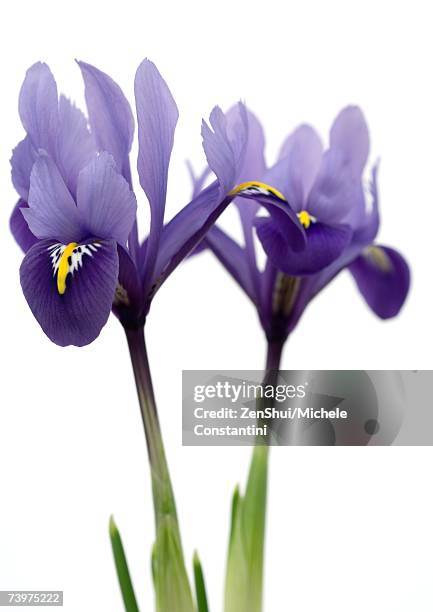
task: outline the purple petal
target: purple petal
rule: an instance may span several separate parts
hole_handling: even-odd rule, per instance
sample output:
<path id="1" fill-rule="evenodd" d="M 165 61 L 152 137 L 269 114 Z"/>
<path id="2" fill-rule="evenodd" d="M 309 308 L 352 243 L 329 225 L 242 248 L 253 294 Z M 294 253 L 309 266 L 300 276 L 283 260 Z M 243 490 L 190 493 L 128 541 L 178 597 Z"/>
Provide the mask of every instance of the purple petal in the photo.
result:
<path id="1" fill-rule="evenodd" d="M 130 106 L 120 87 L 106 74 L 89 64 L 80 61 L 78 64 L 81 70 L 85 85 L 85 94 L 91 131 L 99 149 L 107 151 L 113 156 L 119 171 L 130 182 L 129 154 L 132 143 L 134 131 L 134 120 Z"/>
<path id="2" fill-rule="evenodd" d="M 266 164 L 264 154 L 265 144 L 265 140 L 263 128 L 257 117 L 250 111 L 246 108 L 246 114 L 248 129 L 248 139 L 245 147 L 243 163 L 236 181 L 240 183 L 250 181 L 261 180 L 266 170 Z M 238 129 L 240 114 L 239 106 L 237 104 L 227 112 L 227 118 L 228 132 L 232 134 L 232 140 L 236 139 L 235 131 Z"/>
<path id="3" fill-rule="evenodd" d="M 31 142 L 29 136 L 27 136 L 14 148 L 11 160 L 12 178 L 13 185 L 20 196 L 24 201 L 28 200 L 30 181 L 30 176 L 33 165 L 37 158 L 38 154 Z"/>
<path id="4" fill-rule="evenodd" d="M 319 173 L 307 199 L 306 210 L 320 221 L 331 224 L 338 223 L 345 221 L 347 216 L 351 216 L 359 210 L 364 209 L 365 205 L 361 177 L 354 177 L 352 171 L 347 167 L 343 153 L 337 149 L 329 149 L 323 156 Z"/>
<path id="5" fill-rule="evenodd" d="M 405 302 L 410 286 L 410 270 L 404 258 L 396 251 L 388 247 L 373 245 L 365 250 L 349 267 L 360 291 L 371 309 L 382 319 L 386 319 L 396 316 Z"/>
<path id="6" fill-rule="evenodd" d="M 20 199 L 14 207 L 10 220 L 10 229 L 16 241 L 23 251 L 26 252 L 39 240 L 32 234 L 24 217 L 21 211 L 24 208 L 29 208 L 26 202 Z"/>
<path id="7" fill-rule="evenodd" d="M 134 327 L 141 324 L 144 324 L 145 314 L 143 307 L 142 292 L 142 288 L 137 269 L 135 264 L 131 258 L 129 252 L 122 247 L 118 245 L 119 267 L 119 274 L 117 287 L 113 303 L 113 311 L 125 327 Z"/>
<path id="8" fill-rule="evenodd" d="M 35 149 L 45 149 L 51 156 L 56 157 L 58 118 L 58 100 L 57 87 L 54 78 L 47 65 L 42 63 L 35 63 L 27 72 L 19 95 L 19 113 L 24 127 Z"/>
<path id="9" fill-rule="evenodd" d="M 96 153 L 96 145 L 87 125 L 87 121 L 83 113 L 77 108 L 64 96 L 60 96 L 59 107 L 58 161 L 64 178 L 68 187 L 73 194 L 76 194 L 77 180 L 79 172 L 89 163 Z"/>
<path id="10" fill-rule="evenodd" d="M 342 110 L 337 117 L 334 122 L 330 132 L 330 149 L 337 149 L 342 153 L 344 164 L 349 166 L 353 171 L 356 176 L 360 176 L 365 166 L 369 152 L 369 137 L 368 128 L 362 111 L 357 106 L 349 106 Z"/>
<path id="11" fill-rule="evenodd" d="M 57 250 L 64 247 L 49 240 L 43 240 L 34 245 L 27 253 L 20 268 L 21 285 L 30 308 L 47 336 L 55 343 L 61 346 L 73 345 L 82 346 L 90 343 L 96 338 L 107 321 L 110 313 L 117 284 L 119 263 L 115 241 L 102 241 L 94 240 L 81 245 L 71 254 L 70 271 L 66 278 L 66 291 L 60 295 L 57 284 L 57 273 L 54 266 Z"/>
<path id="12" fill-rule="evenodd" d="M 114 160 L 112 156 L 105 152 L 92 160 L 79 174 L 77 192 L 77 204 L 82 226 L 86 228 L 88 234 L 101 237 L 115 239 L 120 245 L 125 245 L 136 216 L 136 199 L 127 182 L 116 169 Z"/>
<path id="13" fill-rule="evenodd" d="M 214 225 L 207 234 L 203 242 L 214 254 L 229 273 L 240 286 L 247 294 L 253 302 L 257 302 L 258 298 L 255 293 L 255 289 L 252 282 L 246 251 L 241 247 L 218 227 Z"/>
<path id="14" fill-rule="evenodd" d="M 289 275 L 298 276 L 313 274 L 323 269 L 337 259 L 350 242 L 352 231 L 348 226 L 330 226 L 318 222 L 314 223 L 306 230 L 307 242 L 305 249 L 299 253 L 294 252 L 285 238 L 276 230 L 275 225 L 267 219 L 260 219 L 256 220 L 257 233 L 264 249 L 274 265 L 282 271 Z"/>
<path id="15" fill-rule="evenodd" d="M 137 165 L 141 185 L 149 201 L 151 213 L 151 225 L 145 264 L 150 276 L 154 267 L 164 216 L 169 165 L 173 144 L 175 130 L 178 118 L 178 110 L 176 104 L 166 83 L 153 63 L 148 60 L 144 60 L 137 70 L 135 81 L 135 93 L 137 110 L 139 149 Z"/>
<path id="16" fill-rule="evenodd" d="M 215 107 L 210 116 L 210 128 L 203 120 L 202 129 L 203 146 L 209 166 L 218 178 L 220 189 L 220 200 L 235 186 L 243 166 L 248 134 L 248 120 L 246 108 L 243 104 L 238 103 L 237 108 L 238 116 L 235 120 L 234 110 L 231 111 L 230 128 L 228 126 L 226 117 L 219 107 Z"/>
<path id="17" fill-rule="evenodd" d="M 290 135 L 283 144 L 279 156 L 279 160 L 273 170 L 273 175 L 267 176 L 264 180 L 280 190 L 284 194 L 294 210 L 298 212 L 305 208 L 307 197 L 319 170 L 323 152 L 323 148 L 320 138 L 314 128 L 308 125 L 301 125 Z"/>
<path id="18" fill-rule="evenodd" d="M 70 242 L 78 241 L 83 237 L 83 233 L 76 205 L 61 176 L 54 162 L 47 155 L 41 154 L 38 158 L 33 167 L 30 181 L 29 208 L 22 209 L 22 213 L 32 233 L 38 238 L 42 239 L 46 238 L 55 239 L 66 244 Z"/>

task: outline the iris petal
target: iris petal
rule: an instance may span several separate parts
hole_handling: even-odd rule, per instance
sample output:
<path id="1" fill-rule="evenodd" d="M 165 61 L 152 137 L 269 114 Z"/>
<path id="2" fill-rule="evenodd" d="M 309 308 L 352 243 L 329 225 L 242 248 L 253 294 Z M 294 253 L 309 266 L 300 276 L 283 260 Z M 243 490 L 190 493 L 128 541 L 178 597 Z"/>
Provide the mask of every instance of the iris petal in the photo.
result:
<path id="1" fill-rule="evenodd" d="M 90 343 L 98 336 L 109 316 L 118 280 L 119 261 L 115 241 L 100 241 L 96 239 L 77 246 L 86 249 L 86 253 L 74 253 L 75 259 L 70 262 L 71 271 L 66 278 L 66 289 L 63 295 L 59 294 L 56 269 L 56 258 L 64 246 L 49 240 L 38 241 L 27 253 L 20 268 L 20 274 L 22 289 L 30 308 L 46 335 L 55 343 L 61 346 L 73 345 L 82 346 Z"/>

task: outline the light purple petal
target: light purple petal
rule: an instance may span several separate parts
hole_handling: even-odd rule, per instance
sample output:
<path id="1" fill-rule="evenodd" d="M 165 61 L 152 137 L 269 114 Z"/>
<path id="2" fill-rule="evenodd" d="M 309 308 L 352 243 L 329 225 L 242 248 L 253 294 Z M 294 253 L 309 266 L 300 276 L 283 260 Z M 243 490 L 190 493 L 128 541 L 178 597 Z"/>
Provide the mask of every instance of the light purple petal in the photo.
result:
<path id="1" fill-rule="evenodd" d="M 325 268 L 338 258 L 350 242 L 352 231 L 350 227 L 342 225 L 336 226 L 330 226 L 318 222 L 314 223 L 306 230 L 307 242 L 305 249 L 299 253 L 294 252 L 290 245 L 276 229 L 274 224 L 267 219 L 258 218 L 256 221 L 257 233 L 264 249 L 274 266 L 291 276 L 303 276 L 316 273 Z"/>
<path id="2" fill-rule="evenodd" d="M 10 220 L 10 230 L 16 241 L 23 251 L 27 252 L 31 246 L 36 243 L 38 239 L 33 235 L 28 226 L 21 211 L 24 208 L 29 208 L 26 202 L 20 199 L 14 207 Z"/>
<path id="3" fill-rule="evenodd" d="M 130 106 L 120 87 L 105 73 L 87 63 L 81 61 L 77 63 L 81 70 L 85 85 L 85 94 L 91 130 L 97 146 L 101 150 L 107 151 L 113 156 L 119 171 L 130 182 L 129 154 L 132 143 L 134 131 L 134 120 Z"/>
<path id="4" fill-rule="evenodd" d="M 337 117 L 334 122 L 330 132 L 330 148 L 339 150 L 343 156 L 344 164 L 349 166 L 356 177 L 361 175 L 367 161 L 369 152 L 369 137 L 368 128 L 362 111 L 357 106 L 349 106 L 342 110 Z"/>
<path id="5" fill-rule="evenodd" d="M 239 170 L 239 174 L 237 178 L 238 183 L 261 180 L 266 170 L 266 166 L 264 154 L 265 144 L 265 140 L 263 128 L 257 117 L 250 111 L 246 108 L 246 116 L 248 128 L 248 136 L 247 141 L 243 155 L 243 163 Z M 232 142 L 236 140 L 236 131 L 239 127 L 240 112 L 239 105 L 236 105 L 227 112 L 227 120 L 228 132 Z M 241 149 L 243 145 L 241 139 L 239 139 Z"/>
<path id="6" fill-rule="evenodd" d="M 333 148 L 325 152 L 318 175 L 308 197 L 305 209 L 320 221 L 326 223 L 341 223 L 364 207 L 364 198 L 361 177 L 354 177 L 352 171 L 346 164 L 343 154 L 340 150 Z"/>
<path id="7" fill-rule="evenodd" d="M 75 242 L 84 237 L 76 205 L 61 176 L 54 162 L 46 154 L 41 154 L 35 163 L 31 174 L 29 198 L 29 208 L 22 209 L 22 213 L 32 233 L 39 239 L 50 238 L 64 243 Z"/>
<path id="8" fill-rule="evenodd" d="M 19 112 L 22 123 L 29 137 L 32 144 L 36 150 L 43 149 L 55 158 L 56 154 L 58 119 L 58 100 L 57 87 L 54 78 L 47 65 L 43 63 L 37 63 L 28 69 L 19 95 Z"/>
<path id="9" fill-rule="evenodd" d="M 12 181 L 15 188 L 20 196 L 24 201 L 28 201 L 28 196 L 30 184 L 30 176 L 33 165 L 37 158 L 38 154 L 31 142 L 29 136 L 27 136 L 14 148 L 11 160 L 11 169 Z"/>
<path id="10" fill-rule="evenodd" d="M 396 316 L 405 302 L 410 287 L 410 270 L 405 260 L 398 252 L 391 248 L 377 245 L 373 245 L 365 250 L 349 267 L 360 291 L 371 309 L 382 319 L 386 319 Z"/>
<path id="11" fill-rule="evenodd" d="M 250 273 L 246 251 L 224 232 L 214 224 L 207 233 L 203 242 L 214 254 L 229 273 L 240 286 L 247 294 L 253 302 L 257 303 L 258 297 L 255 292 Z"/>
<path id="12" fill-rule="evenodd" d="M 279 160 L 274 168 L 264 180 L 281 191 L 286 197 L 294 210 L 298 212 L 305 208 L 306 201 L 311 188 L 319 170 L 323 152 L 323 147 L 320 138 L 314 128 L 305 124 L 297 128 L 286 140 L 283 144 L 279 156 Z"/>
<path id="13" fill-rule="evenodd" d="M 164 216 L 169 165 L 174 139 L 174 134 L 178 118 L 178 110 L 169 88 L 153 63 L 145 59 L 138 68 L 135 79 L 135 94 L 137 111 L 139 150 L 137 165 L 141 186 L 145 192 L 149 202 L 151 213 L 151 226 L 147 249 L 145 265 L 147 269 L 147 275 L 151 275 L 154 267 Z"/>
<path id="14" fill-rule="evenodd" d="M 136 216 L 136 199 L 127 182 L 117 170 L 112 156 L 105 152 L 92 160 L 79 174 L 77 192 L 77 204 L 82 226 L 86 229 L 88 234 L 101 237 L 115 239 L 120 245 L 125 245 Z"/>
<path id="15" fill-rule="evenodd" d="M 89 163 L 96 153 L 96 145 L 87 125 L 87 121 L 83 113 L 77 108 L 64 96 L 60 96 L 59 107 L 58 162 L 63 176 L 68 187 L 74 195 L 76 192 L 77 180 L 79 172 Z"/>
<path id="16" fill-rule="evenodd" d="M 237 108 L 238 116 L 235 120 L 232 109 L 231 114 L 230 128 L 228 127 L 226 117 L 219 107 L 214 108 L 210 116 L 210 128 L 203 120 L 202 129 L 203 146 L 209 166 L 218 178 L 220 189 L 220 199 L 224 198 L 230 190 L 234 188 L 243 166 L 248 136 L 248 117 L 244 104 L 238 103 Z"/>
<path id="17" fill-rule="evenodd" d="M 73 345 L 82 346 L 90 343 L 98 336 L 109 316 L 117 284 L 119 263 L 115 241 L 87 241 L 78 248 L 71 261 L 72 271 L 66 276 L 66 291 L 60 295 L 57 285 L 57 276 L 53 263 L 55 259 L 55 249 L 62 246 L 47 240 L 42 240 L 35 244 L 27 253 L 20 268 L 20 274 L 22 289 L 30 308 L 47 336 L 55 343 L 61 346 Z"/>

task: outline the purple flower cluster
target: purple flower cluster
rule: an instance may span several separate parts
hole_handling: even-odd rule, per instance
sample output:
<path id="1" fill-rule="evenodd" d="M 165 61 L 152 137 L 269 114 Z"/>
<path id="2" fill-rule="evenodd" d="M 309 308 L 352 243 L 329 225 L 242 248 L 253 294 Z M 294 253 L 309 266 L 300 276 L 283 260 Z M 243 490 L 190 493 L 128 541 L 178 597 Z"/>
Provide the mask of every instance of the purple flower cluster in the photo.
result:
<path id="1" fill-rule="evenodd" d="M 225 115 L 217 106 L 202 127 L 203 145 L 209 167 L 195 184 L 193 199 L 167 224 L 164 220 L 168 173 L 178 113 L 172 94 L 153 63 L 145 59 L 137 70 L 135 81 L 136 118 L 139 148 L 137 166 L 140 185 L 146 195 L 150 209 L 150 226 L 146 240 L 138 241 L 137 206 L 131 178 L 130 153 L 135 127 L 134 115 L 121 89 L 109 76 L 89 64 L 78 62 L 84 79 L 88 118 L 64 96 L 58 96 L 56 83 L 47 65 L 38 63 L 28 70 L 19 96 L 19 112 L 26 135 L 12 153 L 12 180 L 20 198 L 11 217 L 11 230 L 25 253 L 20 272 L 22 289 L 32 312 L 49 338 L 58 345 L 85 345 L 96 339 L 112 310 L 126 328 L 139 328 L 144 324 L 153 296 L 170 274 L 198 245 L 210 247 L 256 305 L 268 338 L 285 337 L 293 328 L 308 302 L 342 269 L 348 266 L 370 306 L 383 318 L 396 315 L 404 301 L 410 284 L 407 264 L 395 250 L 373 244 L 378 227 L 376 168 L 372 177 L 373 209 L 368 211 L 361 179 L 369 150 L 368 130 L 358 108 L 346 108 L 337 118 L 331 130 L 330 147 L 324 152 L 315 130 L 303 125 L 284 142 L 277 164 L 268 169 L 264 163 L 264 135 L 258 121 L 240 102 Z M 216 220 L 233 199 L 240 211 L 246 245 L 241 247 L 214 225 Z M 257 268 L 253 236 L 255 230 L 269 258 L 264 273 Z M 217 179 L 204 188 L 206 178 L 212 171 Z M 261 206 L 269 213 L 267 217 L 257 215 Z"/>

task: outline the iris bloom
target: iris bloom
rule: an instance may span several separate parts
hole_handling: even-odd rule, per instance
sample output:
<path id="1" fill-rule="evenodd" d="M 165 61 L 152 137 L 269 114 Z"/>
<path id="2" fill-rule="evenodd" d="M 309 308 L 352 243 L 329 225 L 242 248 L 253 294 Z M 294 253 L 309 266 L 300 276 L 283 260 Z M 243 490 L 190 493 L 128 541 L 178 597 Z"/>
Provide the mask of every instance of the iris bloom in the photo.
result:
<path id="1" fill-rule="evenodd" d="M 347 107 L 338 115 L 331 129 L 329 147 L 325 152 L 318 135 L 312 127 L 303 124 L 290 135 L 283 144 L 276 165 L 267 169 L 264 157 L 264 135 L 260 123 L 252 113 L 248 113 L 249 127 L 249 140 L 240 179 L 247 181 L 256 176 L 271 184 L 297 215 L 304 229 L 307 247 L 298 252 L 294 251 L 290 241 L 284 240 L 274 218 L 258 216 L 258 208 L 240 197 L 235 200 L 239 210 L 245 245 L 240 245 L 215 225 L 211 230 L 199 248 L 209 247 L 255 305 L 268 340 L 281 343 L 294 328 L 308 304 L 342 269 L 348 268 L 368 304 L 377 315 L 384 319 L 395 316 L 403 305 L 409 289 L 410 276 L 408 267 L 403 257 L 393 248 L 374 244 L 379 225 L 377 178 L 377 165 L 372 171 L 370 190 L 372 204 L 368 207 L 363 187 L 363 174 L 369 151 L 369 137 L 367 125 L 361 111 L 355 107 Z M 263 272 L 258 267 L 253 236 L 254 228 L 268 256 Z M 200 189 L 205 174 L 195 181 L 195 192 Z"/>
<path id="2" fill-rule="evenodd" d="M 165 82 L 153 64 L 146 59 L 138 69 L 135 81 L 139 149 L 137 166 L 140 183 L 149 201 L 151 219 L 149 237 L 141 244 L 138 239 L 135 197 L 133 193 L 129 157 L 134 131 L 134 118 L 126 98 L 116 83 L 104 73 L 85 63 L 79 63 L 84 79 L 89 120 L 62 95 L 59 100 L 54 78 L 46 64 L 37 63 L 28 70 L 20 94 L 18 110 L 27 135 L 15 149 L 11 160 L 13 181 L 20 197 L 11 219 L 12 232 L 26 254 L 20 272 L 23 292 L 34 315 L 49 338 L 59 345 L 86 345 L 96 338 L 107 320 L 112 308 L 126 328 L 138 328 L 143 325 L 154 294 L 174 269 L 198 242 L 238 191 L 242 191 L 250 198 L 248 185 L 236 188 L 237 177 L 243 162 L 247 137 L 246 109 L 239 103 L 233 112 L 231 124 L 227 127 L 225 115 L 216 107 L 210 116 L 210 126 L 203 124 L 203 143 L 209 165 L 215 172 L 218 179 L 189 203 L 164 227 L 164 219 L 168 171 L 178 113 L 174 100 Z M 257 197 L 287 232 L 296 235 L 301 248 L 303 239 L 296 219 L 274 194 L 264 191 Z"/>

